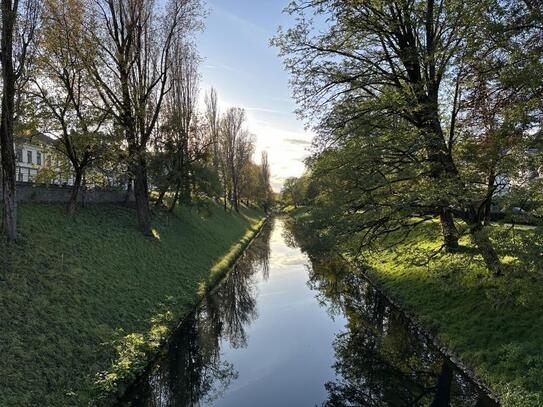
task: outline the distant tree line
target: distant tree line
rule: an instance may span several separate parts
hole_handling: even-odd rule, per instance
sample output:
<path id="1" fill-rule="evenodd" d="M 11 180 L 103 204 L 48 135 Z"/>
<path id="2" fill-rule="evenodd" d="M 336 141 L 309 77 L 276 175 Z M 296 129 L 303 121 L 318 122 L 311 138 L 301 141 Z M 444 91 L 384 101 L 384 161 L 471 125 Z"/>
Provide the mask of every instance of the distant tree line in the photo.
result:
<path id="1" fill-rule="evenodd" d="M 151 234 L 151 198 L 157 208 L 166 204 L 171 212 L 180 203 L 190 204 L 194 196 L 203 195 L 223 201 L 224 208 L 239 211 L 241 201 L 269 208 L 272 196 L 267 155 L 263 152 L 261 164 L 254 164 L 255 140 L 247 129 L 244 109 L 232 108 L 220 113 L 217 94 L 213 88 L 206 96 L 205 109 L 199 107 L 199 57 L 193 34 L 202 29 L 205 10 L 201 0 L 169 0 L 163 3 L 149 0 L 2 0 L 2 118 L 0 127 L 3 185 L 3 232 L 10 242 L 17 238 L 16 187 L 14 135 L 38 131 L 50 135 L 55 141 L 56 154 L 75 182 L 67 209 L 70 214 L 76 211 L 79 194 L 84 183 L 114 182 L 125 186 L 135 196 L 138 224 L 144 234 Z"/>
<path id="2" fill-rule="evenodd" d="M 445 249 L 456 250 L 460 236 L 469 235 L 489 268 L 496 275 L 502 274 L 503 267 L 488 233 L 492 206 L 506 194 L 525 206 L 538 199 L 542 203 L 540 167 L 543 154 L 541 134 L 543 75 L 543 8 L 541 2 L 528 0 L 485 0 L 474 2 L 455 0 L 386 0 L 370 1 L 294 0 L 286 10 L 298 21 L 294 27 L 280 32 L 272 42 L 279 48 L 291 75 L 300 115 L 306 118 L 317 134 L 314 154 L 307 162 L 308 172 L 304 177 L 286 182 L 282 196 L 295 205 L 310 204 L 321 213 L 321 228 L 341 239 L 360 238 L 360 248 L 392 236 L 404 236 L 421 222 L 435 217 L 440 221 Z"/>

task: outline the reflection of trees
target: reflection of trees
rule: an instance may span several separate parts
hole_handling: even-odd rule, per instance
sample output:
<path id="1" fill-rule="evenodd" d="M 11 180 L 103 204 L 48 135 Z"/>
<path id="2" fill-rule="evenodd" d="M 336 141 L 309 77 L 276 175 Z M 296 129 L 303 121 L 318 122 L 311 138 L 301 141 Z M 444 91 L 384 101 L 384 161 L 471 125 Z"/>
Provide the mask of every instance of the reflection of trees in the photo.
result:
<path id="1" fill-rule="evenodd" d="M 334 345 L 336 356 L 335 368 L 338 379 L 325 385 L 330 395 L 327 405 L 334 406 L 356 405 L 373 406 L 448 406 L 452 403 L 459 405 L 471 406 L 476 403 L 478 396 L 477 390 L 453 370 L 452 366 L 440 353 L 436 351 L 419 335 L 405 318 L 401 312 L 390 306 L 386 298 L 373 288 L 359 275 L 350 272 L 332 286 L 341 291 L 331 297 L 340 302 L 343 311 L 348 320 L 348 331 L 337 336 Z M 331 284 L 324 285 L 331 293 Z M 319 273 L 317 269 L 313 278 Z"/>
<path id="2" fill-rule="evenodd" d="M 269 277 L 269 272 L 270 268 L 269 265 L 271 249 L 270 244 L 271 236 L 273 228 L 273 224 L 276 220 L 271 220 L 266 223 L 262 229 L 258 238 L 254 241 L 250 251 L 248 253 L 254 253 L 258 259 L 259 264 L 262 269 L 262 276 L 265 281 L 267 281 Z"/>
<path id="3" fill-rule="evenodd" d="M 336 379 L 326 384 L 329 397 L 325 405 L 330 406 L 426 406 L 438 407 L 451 405 L 467 406 L 479 405 L 488 398 L 479 395 L 475 387 L 456 373 L 450 363 L 421 337 L 406 319 L 401 312 L 392 307 L 386 298 L 370 286 L 360 273 L 356 273 L 345 261 L 324 251 L 321 245 L 312 245 L 312 239 L 305 236 L 308 232 L 291 223 L 288 234 L 292 244 L 300 244 L 310 257 L 312 265 L 310 272 L 310 287 L 318 292 L 319 299 L 335 313 L 340 312 L 348 319 L 348 330 L 337 335 L 334 343 Z"/>
<path id="4" fill-rule="evenodd" d="M 193 313 L 185 321 L 171 343 L 168 354 L 155 368 L 151 376 L 140 384 L 134 397 L 129 397 L 129 405 L 136 406 L 191 406 L 203 399 L 208 399 L 225 387 L 237 374 L 231 364 L 220 361 L 218 349 L 210 343 L 205 335 L 200 335 L 198 316 Z"/>
<path id="5" fill-rule="evenodd" d="M 202 401 L 209 402 L 219 397 L 222 393 L 237 376 L 234 366 L 220 359 L 220 340 L 226 340 L 234 347 L 245 347 L 247 342 L 246 328 L 256 317 L 256 300 L 254 276 L 261 266 L 265 279 L 269 268 L 271 226 L 267 226 L 219 286 L 206 297 L 198 309 L 186 319 L 174 337 L 165 357 L 157 363 L 151 375 L 138 384 L 138 388 L 127 397 L 127 404 L 134 406 L 188 406 L 197 405 Z"/>

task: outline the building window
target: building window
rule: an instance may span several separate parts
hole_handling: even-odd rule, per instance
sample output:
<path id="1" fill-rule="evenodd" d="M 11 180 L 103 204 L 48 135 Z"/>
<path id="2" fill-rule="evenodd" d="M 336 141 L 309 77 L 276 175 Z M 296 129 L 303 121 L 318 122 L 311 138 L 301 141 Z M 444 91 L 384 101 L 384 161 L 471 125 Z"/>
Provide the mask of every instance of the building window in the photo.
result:
<path id="1" fill-rule="evenodd" d="M 37 154 L 37 165 L 40 166 L 42 165 L 42 156 L 41 152 L 38 151 Z"/>
<path id="2" fill-rule="evenodd" d="M 32 151 L 30 150 L 28 151 L 27 152 L 27 163 L 32 164 L 33 162 Z"/>
<path id="3" fill-rule="evenodd" d="M 17 148 L 16 151 L 16 156 L 17 162 L 22 162 L 23 160 L 23 152 L 22 148 Z"/>

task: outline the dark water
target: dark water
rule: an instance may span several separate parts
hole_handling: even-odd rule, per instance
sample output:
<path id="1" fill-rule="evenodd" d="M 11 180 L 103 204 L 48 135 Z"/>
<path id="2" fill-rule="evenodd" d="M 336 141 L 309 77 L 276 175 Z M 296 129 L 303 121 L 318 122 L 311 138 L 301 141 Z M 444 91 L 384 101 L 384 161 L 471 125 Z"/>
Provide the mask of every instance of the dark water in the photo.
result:
<path id="1" fill-rule="evenodd" d="M 492 402 L 414 331 L 408 321 L 358 275 L 330 256 L 311 256 L 312 261 L 303 253 L 284 219 L 275 219 L 261 234 L 227 278 L 184 323 L 175 337 L 168 352 L 128 394 L 122 405 L 145 406 L 299 406 L 493 406 Z"/>

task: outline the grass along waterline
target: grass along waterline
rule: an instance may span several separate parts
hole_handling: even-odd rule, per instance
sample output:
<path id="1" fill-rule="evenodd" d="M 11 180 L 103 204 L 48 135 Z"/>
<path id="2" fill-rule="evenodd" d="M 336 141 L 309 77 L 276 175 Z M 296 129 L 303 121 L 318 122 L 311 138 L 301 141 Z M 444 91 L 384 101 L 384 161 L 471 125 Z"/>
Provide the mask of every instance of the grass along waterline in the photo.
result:
<path id="1" fill-rule="evenodd" d="M 389 249 L 382 248 L 354 256 L 357 250 L 355 235 L 347 242 L 336 244 L 334 248 L 354 260 L 363 262 L 365 271 L 389 295 L 407 311 L 415 315 L 425 329 L 436 335 L 437 339 L 495 390 L 505 406 L 539 406 L 543 400 L 543 357 L 540 350 L 543 339 L 543 299 L 540 294 L 543 287 L 543 261 L 540 255 L 543 249 L 543 236 L 540 229 L 513 228 L 497 225 L 492 228 L 491 236 L 497 246 L 507 271 L 503 277 L 493 279 L 467 237 L 462 239 L 460 252 L 452 254 L 442 252 L 431 258 L 441 245 L 439 226 L 436 222 L 428 222 L 413 231 L 407 240 Z M 291 216 L 311 231 L 311 214 L 306 207 L 292 212 Z"/>
<path id="2" fill-rule="evenodd" d="M 144 367 L 148 354 L 158 347 L 171 328 L 199 299 L 198 289 L 217 278 L 222 265 L 226 266 L 240 249 L 248 238 L 249 228 L 255 232 L 264 215 L 261 211 L 244 208 L 241 215 L 225 213 L 219 205 L 210 202 L 205 217 L 195 209 L 180 208 L 174 217 L 163 213 L 156 216 L 153 226 L 156 238 L 145 238 L 138 232 L 132 210 L 117 206 L 103 205 L 89 206 L 72 218 L 65 218 L 63 206 L 26 204 L 20 205 L 21 239 L 14 247 L 2 246 L 0 284 L 0 307 L 2 314 L 0 331 L 2 351 L 0 386 L 3 390 L 0 399 L 2 405 L 31 404 L 82 405 L 104 391 L 116 391 L 119 384 L 128 380 Z"/>

